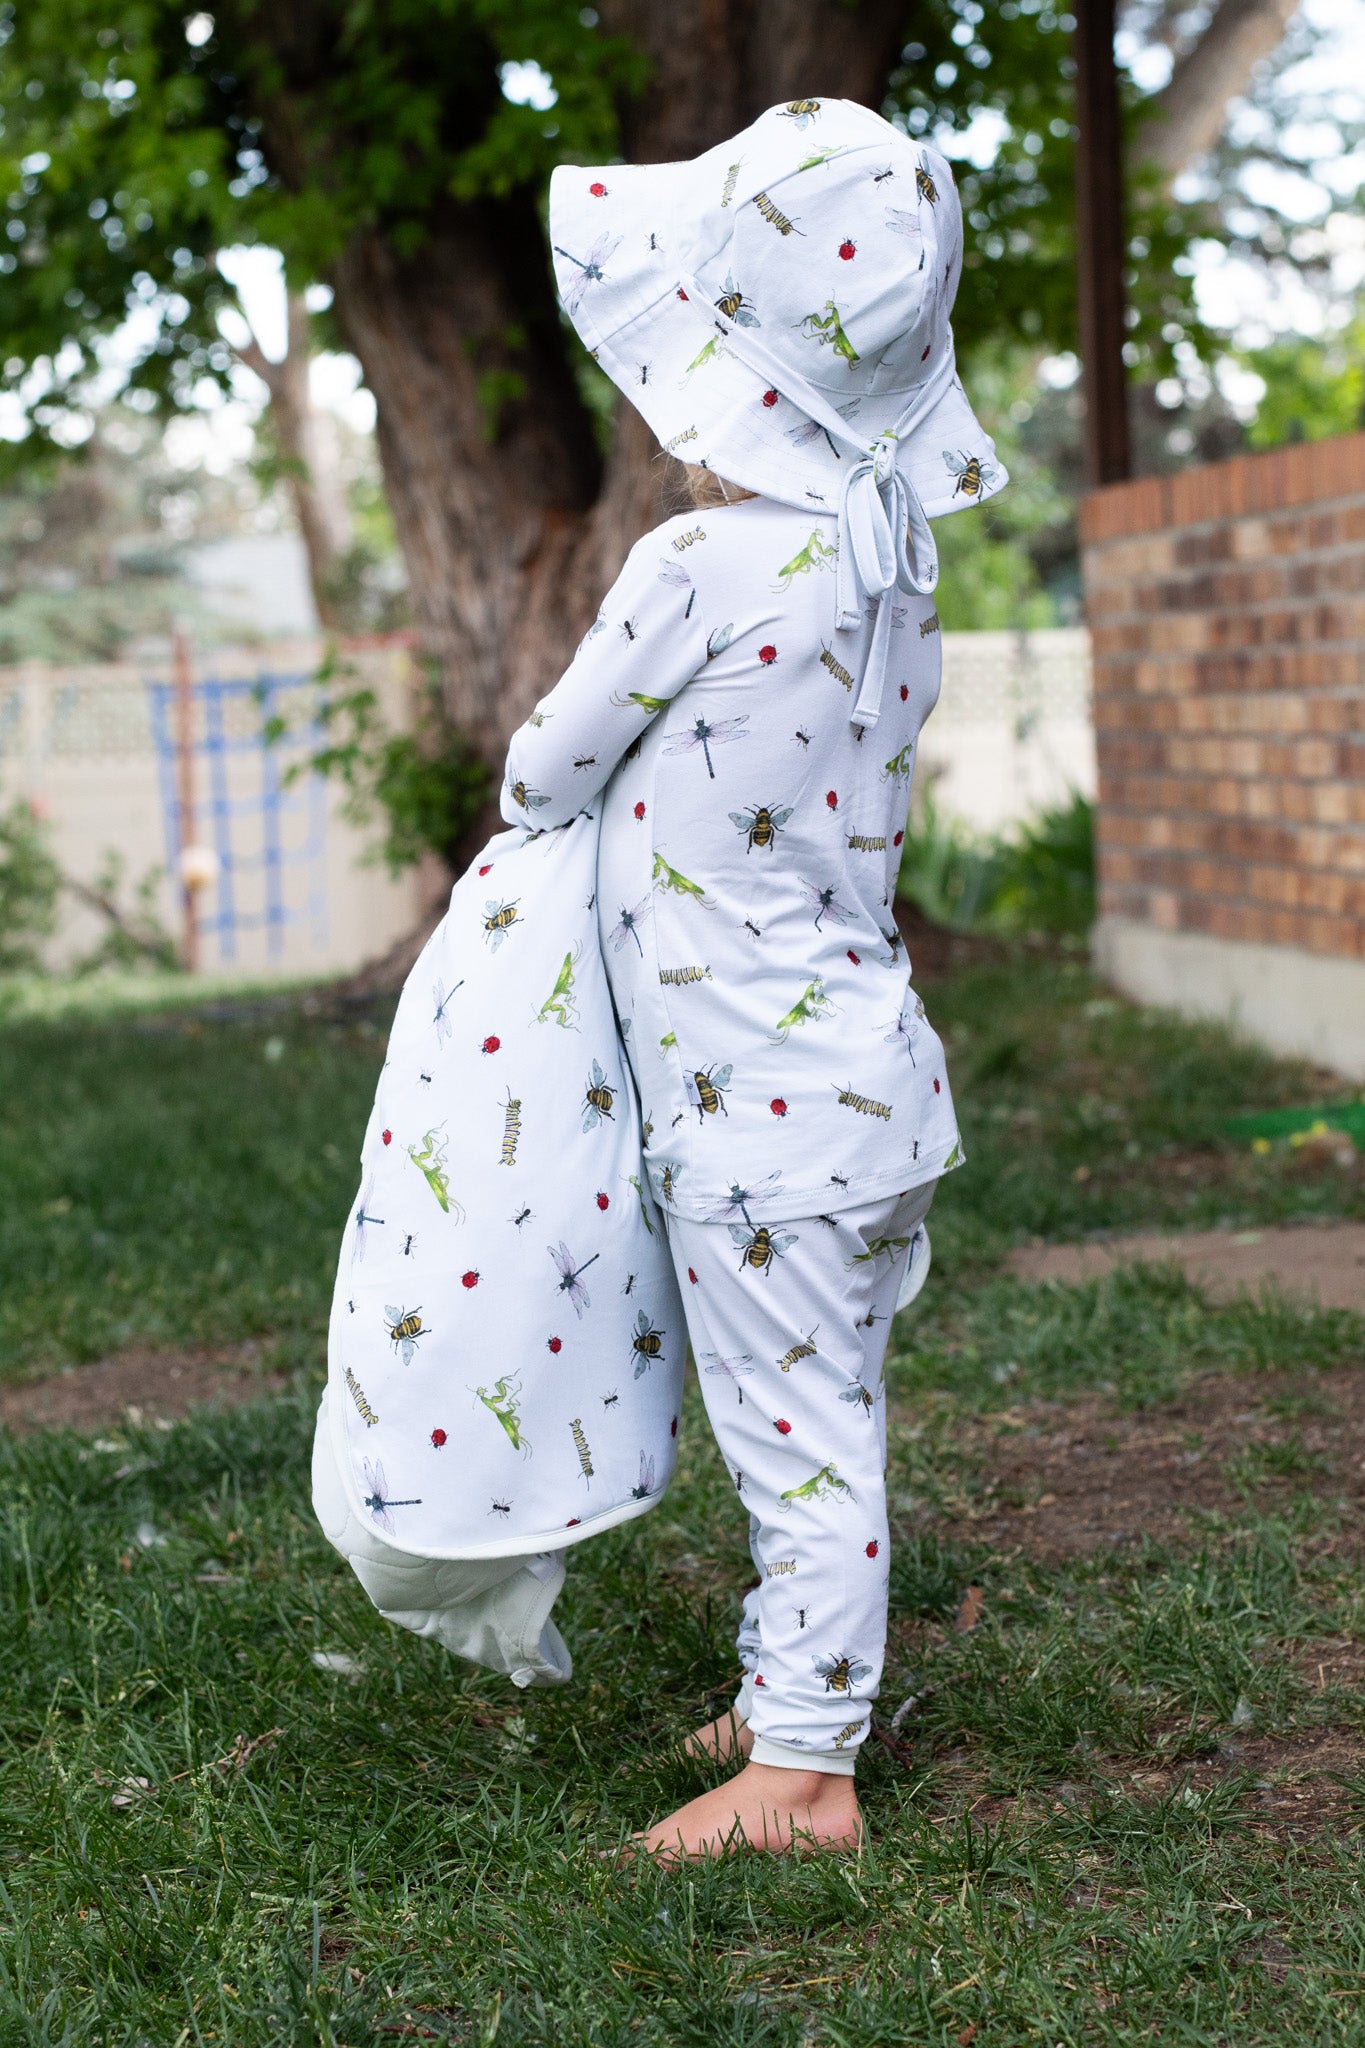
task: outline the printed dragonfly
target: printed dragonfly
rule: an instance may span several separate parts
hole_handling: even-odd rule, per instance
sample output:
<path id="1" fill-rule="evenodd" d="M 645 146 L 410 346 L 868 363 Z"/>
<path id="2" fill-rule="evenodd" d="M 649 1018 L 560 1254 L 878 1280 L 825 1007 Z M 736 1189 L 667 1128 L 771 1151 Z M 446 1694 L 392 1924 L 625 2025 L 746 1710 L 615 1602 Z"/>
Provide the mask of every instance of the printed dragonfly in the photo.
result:
<path id="1" fill-rule="evenodd" d="M 632 1498 L 639 1500 L 646 1498 L 655 1491 L 655 1460 L 651 1457 L 647 1458 L 643 1449 L 640 1454 L 639 1473 L 639 1483 L 632 1490 Z"/>
<path id="2" fill-rule="evenodd" d="M 834 924 L 845 925 L 856 921 L 856 914 L 838 899 L 832 887 L 820 889 L 808 881 L 801 879 L 799 886 L 807 901 L 807 905 L 815 911 L 814 925 L 817 932 L 821 926 L 821 918 L 828 917 Z"/>
<path id="3" fill-rule="evenodd" d="M 389 1510 L 395 1507 L 422 1504 L 420 1499 L 395 1500 L 389 1495 L 382 1462 L 371 1462 L 367 1457 L 363 1462 L 366 1486 L 369 1490 L 364 1497 L 364 1504 L 383 1528 L 390 1532 L 394 1531 L 395 1525 Z"/>
<path id="4" fill-rule="evenodd" d="M 577 1316 L 581 1319 L 585 1308 L 590 1307 L 590 1298 L 580 1276 L 601 1254 L 595 1254 L 581 1266 L 576 1266 L 573 1256 L 561 1239 L 558 1248 L 550 1246 L 546 1249 L 560 1271 L 559 1290 L 566 1293 L 574 1308 Z"/>
<path id="5" fill-rule="evenodd" d="M 433 983 L 432 995 L 435 1008 L 433 1020 L 437 1035 L 438 1047 L 448 1041 L 452 1035 L 452 1025 L 446 1013 L 455 993 L 463 986 L 463 981 L 459 982 L 447 994 L 442 978 Z"/>
<path id="6" fill-rule="evenodd" d="M 781 1174 L 774 1172 L 763 1177 L 747 1188 L 732 1182 L 729 1196 L 708 1212 L 708 1221 L 729 1221 L 741 1215 L 747 1225 L 753 1228 L 747 1205 L 750 1201 L 766 1199 L 781 1192 Z"/>
<path id="7" fill-rule="evenodd" d="M 661 750 L 665 755 L 676 756 L 702 749 L 710 778 L 716 778 L 710 751 L 711 746 L 747 738 L 748 714 L 742 714 L 734 718 L 712 722 L 699 716 L 695 719 L 692 730 L 676 732 L 664 744 Z"/>
<path id="8" fill-rule="evenodd" d="M 604 267 L 619 245 L 621 236 L 602 235 L 592 244 L 586 260 L 579 258 L 558 245 L 554 245 L 555 252 L 576 266 L 579 274 L 571 282 L 564 295 L 566 308 L 571 315 L 575 312 L 588 285 L 605 279 Z"/>
<path id="9" fill-rule="evenodd" d="M 614 950 L 620 952 L 628 939 L 634 939 L 639 955 L 643 959 L 643 948 L 637 927 L 645 921 L 652 909 L 652 897 L 648 895 L 632 908 L 621 907 L 619 920 L 611 935 Z"/>
<path id="10" fill-rule="evenodd" d="M 370 1212 L 370 1205 L 374 1191 L 374 1176 L 372 1172 L 366 1181 L 360 1204 L 355 1214 L 355 1234 L 353 1242 L 353 1259 L 363 1261 L 367 1242 L 367 1231 L 370 1226 L 383 1227 L 385 1220 Z"/>
<path id="11" fill-rule="evenodd" d="M 715 1353 L 703 1353 L 703 1359 L 715 1361 L 705 1365 L 704 1369 L 708 1376 L 724 1376 L 730 1378 L 736 1386 L 739 1404 L 743 1404 L 742 1378 L 751 1375 L 754 1370 L 750 1354 L 743 1354 L 734 1358 L 727 1358 Z"/>

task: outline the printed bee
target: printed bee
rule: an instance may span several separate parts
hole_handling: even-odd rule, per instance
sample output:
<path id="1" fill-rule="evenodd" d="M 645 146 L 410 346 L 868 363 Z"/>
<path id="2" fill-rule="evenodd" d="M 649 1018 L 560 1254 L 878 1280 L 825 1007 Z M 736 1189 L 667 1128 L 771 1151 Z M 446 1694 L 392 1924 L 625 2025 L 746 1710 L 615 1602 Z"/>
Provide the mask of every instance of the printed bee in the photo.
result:
<path id="1" fill-rule="evenodd" d="M 938 191 L 933 179 L 925 166 L 921 163 L 916 167 L 915 180 L 917 192 L 929 205 L 937 205 L 939 196 Z"/>
<path id="2" fill-rule="evenodd" d="M 992 480 L 996 473 L 993 466 L 978 456 L 959 451 L 943 450 L 943 457 L 946 467 L 955 480 L 954 497 L 960 492 L 969 498 L 977 497 Z"/>
<path id="3" fill-rule="evenodd" d="M 513 800 L 520 808 L 532 810 L 542 807 L 551 801 L 549 797 L 529 787 L 523 781 L 519 780 L 509 785 L 509 792 Z"/>
<path id="4" fill-rule="evenodd" d="M 793 807 L 771 808 L 767 806 L 750 807 L 744 812 L 729 812 L 730 820 L 746 838 L 746 851 L 752 851 L 754 847 L 771 848 L 775 843 L 779 832 L 793 814 Z"/>
<path id="5" fill-rule="evenodd" d="M 494 899 L 488 899 L 485 904 L 484 931 L 494 953 L 498 950 L 507 932 L 517 920 L 518 899 L 500 902 Z"/>
<path id="6" fill-rule="evenodd" d="M 804 130 L 821 109 L 821 102 L 816 99 L 801 99 L 788 103 L 779 117 L 792 119 L 799 130 Z"/>
<path id="7" fill-rule="evenodd" d="M 736 287 L 731 276 L 727 275 L 723 294 L 714 302 L 725 317 L 744 327 L 758 327 L 761 323 L 752 308 L 752 303 L 742 291 Z"/>
<path id="8" fill-rule="evenodd" d="M 591 1077 L 585 1092 L 582 1129 L 586 1133 L 604 1119 L 614 1121 L 613 1106 L 615 1091 L 607 1082 L 605 1075 L 598 1061 L 594 1059 L 591 1065 Z"/>
<path id="9" fill-rule="evenodd" d="M 861 1405 L 866 1414 L 871 1415 L 875 1412 L 875 1398 L 867 1388 L 858 1380 L 839 1395 L 841 1402 Z"/>
<path id="10" fill-rule="evenodd" d="M 695 1070 L 686 1080 L 687 1091 L 693 1106 L 697 1109 L 700 1123 L 719 1110 L 728 1117 L 724 1096 L 731 1080 L 732 1065 L 717 1066 L 713 1065 L 709 1070 Z"/>
<path id="11" fill-rule="evenodd" d="M 640 1455 L 638 1484 L 632 1489 L 632 1499 L 643 1500 L 655 1491 L 655 1461 L 642 1450 Z"/>
<path id="12" fill-rule="evenodd" d="M 816 1348 L 813 1342 L 814 1336 L 819 1327 L 818 1323 L 803 1340 L 793 1344 L 787 1352 L 776 1361 L 781 1370 L 789 1372 L 793 1364 L 803 1358 L 816 1355 Z"/>
<path id="13" fill-rule="evenodd" d="M 664 1332 L 653 1327 L 648 1313 L 642 1309 L 637 1314 L 635 1335 L 632 1340 L 632 1348 L 637 1357 L 634 1376 L 638 1379 L 647 1370 L 651 1361 L 661 1355 Z"/>
<path id="14" fill-rule="evenodd" d="M 754 1271 L 770 1273 L 775 1259 L 785 1254 L 791 1245 L 798 1241 L 796 1235 L 784 1232 L 772 1233 L 767 1226 L 759 1226 L 750 1231 L 739 1225 L 731 1224 L 729 1230 L 733 1244 L 742 1251 L 740 1271 L 744 1271 L 746 1267 Z"/>
<path id="15" fill-rule="evenodd" d="M 812 1660 L 815 1669 L 824 1679 L 826 1692 L 849 1694 L 853 1687 L 871 1674 L 871 1666 L 845 1654 L 837 1658 L 828 1656 Z"/>
<path id="16" fill-rule="evenodd" d="M 410 1364 L 420 1337 L 430 1334 L 429 1328 L 424 1328 L 421 1319 L 420 1308 L 410 1311 L 386 1304 L 384 1312 L 386 1318 L 389 1337 L 399 1351 L 404 1365 Z"/>
<path id="17" fill-rule="evenodd" d="M 675 1198 L 676 1183 L 682 1175 L 683 1167 L 675 1161 L 664 1161 L 660 1167 L 651 1169 L 651 1177 L 654 1181 L 656 1192 L 665 1203 L 672 1203 Z"/>

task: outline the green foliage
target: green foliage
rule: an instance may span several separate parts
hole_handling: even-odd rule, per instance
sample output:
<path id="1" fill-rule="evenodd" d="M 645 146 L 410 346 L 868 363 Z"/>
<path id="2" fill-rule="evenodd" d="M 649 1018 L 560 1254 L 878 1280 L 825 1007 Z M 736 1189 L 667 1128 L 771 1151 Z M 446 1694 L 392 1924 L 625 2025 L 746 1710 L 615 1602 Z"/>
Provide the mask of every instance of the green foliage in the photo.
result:
<path id="1" fill-rule="evenodd" d="M 30 802 L 19 798 L 0 814 L 0 973 L 10 974 L 36 968 L 40 962 L 39 942 L 54 932 L 61 873 L 50 851 L 45 826 Z"/>
<path id="2" fill-rule="evenodd" d="M 1252 447 L 1262 448 L 1355 432 L 1365 427 L 1365 313 L 1359 313 L 1349 325 L 1331 334 L 1314 338 L 1294 336 L 1240 355 L 1238 361 L 1263 379 L 1266 387 L 1247 435 Z"/>
<path id="3" fill-rule="evenodd" d="M 126 880 L 126 861 L 118 849 L 108 849 L 95 882 L 81 892 L 85 901 L 103 912 L 107 926 L 99 942 L 75 963 L 72 971 L 79 976 L 130 970 L 155 970 L 165 973 L 179 972 L 183 965 L 176 942 L 159 915 L 158 900 L 165 869 L 153 864 L 131 888 L 131 902 L 123 902 Z"/>
<path id="4" fill-rule="evenodd" d="M 489 802 L 495 783 L 488 766 L 447 719 L 438 675 L 426 670 L 414 692 L 414 722 L 407 732 L 387 727 L 374 688 L 356 682 L 344 656 L 333 651 L 316 678 L 321 694 L 310 714 L 327 738 L 289 776 L 316 772 L 336 778 L 346 788 L 346 813 L 358 824 L 382 815 L 385 835 L 372 854 L 396 873 L 433 851 L 454 865 L 460 843 Z M 288 728 L 278 719 L 266 725 L 267 740 L 280 740 Z"/>
<path id="5" fill-rule="evenodd" d="M 902 853 L 898 893 L 915 903 L 929 920 L 954 929 L 1009 934 L 1037 933 L 1083 936 L 1093 923 L 1095 902 L 1093 805 L 1077 792 L 1066 804 L 1045 811 L 1012 834 L 992 838 L 975 834 L 961 821 L 941 814 L 929 784 L 909 816 Z"/>

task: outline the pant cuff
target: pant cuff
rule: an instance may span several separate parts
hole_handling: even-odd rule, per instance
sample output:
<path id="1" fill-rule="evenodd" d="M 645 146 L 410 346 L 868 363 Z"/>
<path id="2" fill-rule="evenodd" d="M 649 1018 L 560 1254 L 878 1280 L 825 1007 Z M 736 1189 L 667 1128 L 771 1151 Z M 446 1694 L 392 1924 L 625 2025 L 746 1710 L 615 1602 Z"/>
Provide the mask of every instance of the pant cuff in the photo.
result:
<path id="1" fill-rule="evenodd" d="M 751 1762 L 774 1767 L 852 1776 L 856 1770 L 857 1751 L 848 1749 L 823 1751 L 801 1749 L 756 1734 L 749 1758 Z"/>

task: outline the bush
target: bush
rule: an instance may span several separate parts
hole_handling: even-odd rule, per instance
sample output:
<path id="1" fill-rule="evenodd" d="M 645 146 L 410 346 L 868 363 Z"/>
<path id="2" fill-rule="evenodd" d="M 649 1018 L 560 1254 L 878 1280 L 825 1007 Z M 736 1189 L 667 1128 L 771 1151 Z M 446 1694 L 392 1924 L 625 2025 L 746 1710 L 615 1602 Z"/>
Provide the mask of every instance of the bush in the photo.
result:
<path id="1" fill-rule="evenodd" d="M 1011 836 L 979 836 L 960 821 L 940 814 L 931 789 L 926 789 L 911 815 L 905 834 L 898 888 L 930 921 L 956 930 L 1001 934 L 1085 935 L 1095 916 L 1093 804 L 1077 792 L 1065 804 L 1046 810 Z"/>
<path id="2" fill-rule="evenodd" d="M 48 846 L 46 829 L 36 809 L 27 799 L 19 798 L 0 814 L 0 972 L 11 973 L 36 970 L 42 965 L 38 943 L 55 931 L 60 872 Z"/>

